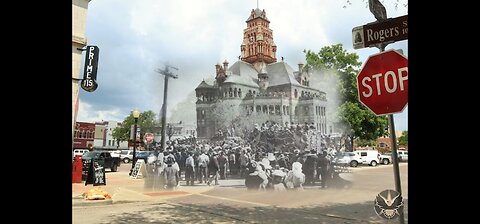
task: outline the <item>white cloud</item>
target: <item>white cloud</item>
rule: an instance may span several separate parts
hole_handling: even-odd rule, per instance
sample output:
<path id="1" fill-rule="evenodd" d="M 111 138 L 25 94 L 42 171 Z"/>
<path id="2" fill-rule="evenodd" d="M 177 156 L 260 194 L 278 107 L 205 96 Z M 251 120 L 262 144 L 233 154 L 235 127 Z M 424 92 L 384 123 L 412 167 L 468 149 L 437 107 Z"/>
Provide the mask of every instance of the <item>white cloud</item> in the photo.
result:
<path id="1" fill-rule="evenodd" d="M 124 118 L 119 109 L 107 110 L 95 110 L 93 106 L 88 103 L 81 100 L 79 100 L 79 106 L 77 118 L 77 121 L 82 122 L 89 122 L 94 123 L 92 122 L 107 121 L 117 121 L 121 122 Z"/>
<path id="2" fill-rule="evenodd" d="M 163 76 L 155 72 L 155 68 L 163 68 L 163 63 L 167 62 L 179 68 L 174 74 L 178 74 L 180 78 L 169 81 L 168 113 L 195 88 L 203 80 L 215 74 L 214 64 L 227 60 L 232 64 L 237 60 L 247 19 L 252 9 L 256 8 L 256 0 L 147 0 L 135 1 L 103 0 L 90 2 L 87 16 L 86 33 L 89 43 L 99 46 L 100 50 L 98 77 L 99 88 L 94 92 L 88 94 L 81 90 L 78 120 L 116 119 L 121 120 L 128 115 L 133 108 L 138 107 L 141 111 L 150 110 L 158 113 L 163 102 Z M 258 7 L 265 10 L 269 19 L 275 43 L 278 47 L 277 58 L 284 57 L 286 62 L 295 68 L 297 63 L 305 61 L 303 49 L 309 49 L 317 52 L 326 45 L 342 43 L 347 50 L 359 54 L 361 62 L 371 54 L 378 53 L 378 49 L 367 49 L 353 50 L 351 40 L 351 28 L 374 21 L 373 16 L 363 1 L 354 1 L 348 8 L 342 8 L 346 1 L 318 0 L 261 0 Z M 394 10 L 394 3 L 386 2 L 387 13 L 390 18 L 406 14 L 404 7 Z M 405 41 L 388 46 L 407 50 Z"/>

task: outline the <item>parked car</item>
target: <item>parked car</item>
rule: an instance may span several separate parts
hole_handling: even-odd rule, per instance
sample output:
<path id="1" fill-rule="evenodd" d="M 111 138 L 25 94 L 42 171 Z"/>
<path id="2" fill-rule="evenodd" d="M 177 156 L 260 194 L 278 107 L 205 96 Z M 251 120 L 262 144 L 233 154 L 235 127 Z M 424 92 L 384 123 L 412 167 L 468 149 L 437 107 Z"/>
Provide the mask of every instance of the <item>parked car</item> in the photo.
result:
<path id="1" fill-rule="evenodd" d="M 362 164 L 366 164 L 372 166 L 376 166 L 379 162 L 380 155 L 377 150 L 364 150 L 360 151 L 354 151 L 356 154 L 360 156 L 362 160 Z"/>
<path id="2" fill-rule="evenodd" d="M 120 153 L 120 159 L 125 163 L 129 163 L 132 159 L 133 161 L 133 150 L 122 150 Z"/>
<path id="3" fill-rule="evenodd" d="M 334 163 L 338 165 L 347 165 L 353 167 L 357 167 L 359 163 L 363 162 L 362 161 L 361 158 L 358 154 L 351 152 L 340 152 L 339 154 L 338 152 L 334 160 Z"/>
<path id="4" fill-rule="evenodd" d="M 80 155 L 81 156 L 85 153 L 89 151 L 88 149 L 76 149 L 72 152 L 74 152 L 74 156 Z"/>
<path id="5" fill-rule="evenodd" d="M 89 165 L 92 159 L 97 162 L 101 166 L 106 168 L 110 168 L 111 172 L 115 172 L 117 171 L 119 166 L 120 166 L 120 158 L 118 157 L 112 157 L 109 151 L 89 151 L 82 156 L 82 161 L 83 165 L 82 169 L 84 173 L 85 178 L 88 171 Z"/>
<path id="6" fill-rule="evenodd" d="M 386 153 L 384 154 L 380 154 L 379 159 L 380 163 L 384 163 L 382 164 L 387 165 L 391 163 L 392 161 L 391 157 L 391 153 Z"/>
<path id="7" fill-rule="evenodd" d="M 135 164 L 138 159 L 143 159 L 145 163 L 145 165 L 148 161 L 148 158 L 151 153 L 153 153 L 153 151 L 137 151 L 135 157 L 135 161 L 133 161 Z"/>
<path id="8" fill-rule="evenodd" d="M 110 151 L 112 157 L 120 157 L 121 150 L 112 150 L 114 151 Z"/>
<path id="9" fill-rule="evenodd" d="M 408 162 L 408 151 L 402 150 L 397 150 L 398 160 L 400 162 Z"/>

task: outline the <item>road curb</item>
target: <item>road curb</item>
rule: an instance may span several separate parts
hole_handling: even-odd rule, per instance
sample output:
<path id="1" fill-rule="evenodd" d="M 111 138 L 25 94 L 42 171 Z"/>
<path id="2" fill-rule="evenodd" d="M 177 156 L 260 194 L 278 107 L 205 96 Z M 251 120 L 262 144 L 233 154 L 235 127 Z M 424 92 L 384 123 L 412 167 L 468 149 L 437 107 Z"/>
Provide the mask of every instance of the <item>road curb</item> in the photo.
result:
<path id="1" fill-rule="evenodd" d="M 112 199 L 96 200 L 86 200 L 82 198 L 83 199 L 72 199 L 72 207 L 77 207 L 82 206 L 80 207 L 89 206 L 93 206 L 106 205 L 113 204 L 113 200 Z"/>

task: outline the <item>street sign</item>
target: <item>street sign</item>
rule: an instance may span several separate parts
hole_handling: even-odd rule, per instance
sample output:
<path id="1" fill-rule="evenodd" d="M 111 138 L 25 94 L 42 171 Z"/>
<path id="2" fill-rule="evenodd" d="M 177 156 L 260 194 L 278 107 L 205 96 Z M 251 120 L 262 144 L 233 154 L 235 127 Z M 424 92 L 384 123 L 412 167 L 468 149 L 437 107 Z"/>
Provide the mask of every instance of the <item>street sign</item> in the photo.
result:
<path id="1" fill-rule="evenodd" d="M 98 86 L 96 82 L 98 65 L 99 49 L 97 46 L 87 46 L 86 50 L 86 54 L 84 71 L 84 75 L 83 79 L 81 83 L 81 87 L 86 91 L 91 92 L 95 91 Z"/>
<path id="2" fill-rule="evenodd" d="M 393 43 L 397 41 L 408 39 L 408 15 L 387 19 L 383 21 L 370 23 L 362 26 L 354 27 L 352 30 L 352 40 L 354 49 L 358 49 L 368 47 L 375 47 L 381 44 L 386 44 Z"/>
<path id="3" fill-rule="evenodd" d="M 359 101 L 377 115 L 377 116 L 402 112 L 408 102 L 408 59 L 393 49 L 379 54 L 371 55 L 367 60 L 357 77 L 358 91 Z"/>
<path id="4" fill-rule="evenodd" d="M 130 138 L 133 142 L 134 136 L 135 134 L 135 138 L 136 142 L 140 142 L 141 140 L 141 135 L 140 137 L 141 130 L 140 126 L 137 126 L 137 129 L 135 133 L 134 130 L 134 125 L 131 125 L 130 134 Z"/>
<path id="5" fill-rule="evenodd" d="M 149 144 L 153 142 L 154 138 L 154 137 L 153 133 L 145 133 L 144 138 L 147 144 L 148 142 Z"/>

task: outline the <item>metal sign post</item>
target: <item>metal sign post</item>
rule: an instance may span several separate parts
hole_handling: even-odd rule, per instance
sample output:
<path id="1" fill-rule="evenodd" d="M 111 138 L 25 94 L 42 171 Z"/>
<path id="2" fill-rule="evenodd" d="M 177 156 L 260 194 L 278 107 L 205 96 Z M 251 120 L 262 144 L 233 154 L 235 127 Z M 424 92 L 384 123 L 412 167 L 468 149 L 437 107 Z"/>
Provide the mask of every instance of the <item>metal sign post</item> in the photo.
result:
<path id="1" fill-rule="evenodd" d="M 370 10 L 377 20 L 378 21 L 361 26 L 352 28 L 352 40 L 354 49 L 369 47 L 378 47 L 381 53 L 385 51 L 385 47 L 390 43 L 402 40 L 408 39 L 408 15 L 403 16 L 391 19 L 386 19 L 386 11 L 383 5 L 377 0 L 369 0 L 369 6 Z M 382 114 L 374 113 L 378 116 L 385 114 L 388 114 L 388 118 L 389 128 L 392 146 L 392 160 L 394 172 L 395 190 L 402 196 L 398 156 L 393 113 L 399 112 L 390 110 Z M 405 224 L 403 208 L 399 213 L 399 223 Z M 362 101 L 360 95 L 360 83 L 359 86 L 359 101 L 373 111 L 373 110 Z M 390 87 L 385 87 L 388 93 L 392 93 L 392 91 L 388 91 Z M 398 97 L 405 99 L 405 95 L 399 95 Z M 379 91 L 380 86 L 377 84 L 377 91 Z M 402 80 L 407 81 L 408 77 Z M 387 86 L 387 81 L 385 81 L 385 86 Z M 362 72 L 358 73 L 360 77 Z M 370 94 L 365 94 L 369 97 L 370 97 Z"/>
<path id="2" fill-rule="evenodd" d="M 395 189 L 403 198 L 401 187 L 401 183 L 398 158 L 397 149 L 395 130 L 394 119 L 393 114 L 389 114 L 388 117 L 389 128 L 391 140 L 392 148 L 392 164 L 394 172 Z M 404 215 L 403 208 L 400 213 L 399 218 L 400 224 L 404 224 L 405 223 L 404 219 Z M 387 44 L 381 44 L 380 47 L 380 52 L 384 52 Z"/>

